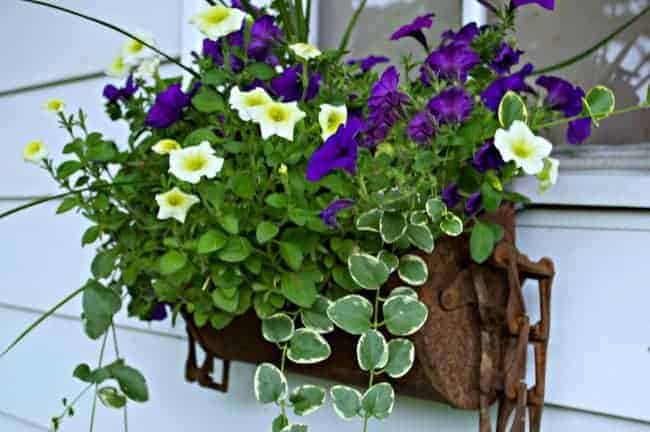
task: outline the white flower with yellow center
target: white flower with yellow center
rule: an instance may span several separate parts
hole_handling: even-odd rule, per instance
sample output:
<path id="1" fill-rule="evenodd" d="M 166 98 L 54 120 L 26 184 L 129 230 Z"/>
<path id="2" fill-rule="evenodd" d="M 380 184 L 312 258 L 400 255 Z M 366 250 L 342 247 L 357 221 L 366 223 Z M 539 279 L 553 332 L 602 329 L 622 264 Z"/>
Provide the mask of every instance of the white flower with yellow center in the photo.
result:
<path id="1" fill-rule="evenodd" d="M 297 102 L 284 103 L 278 102 L 270 102 L 262 106 L 250 109 L 251 118 L 260 125 L 262 138 L 266 140 L 274 134 L 293 142 L 295 125 L 307 115 L 299 108 Z"/>
<path id="2" fill-rule="evenodd" d="M 177 186 L 170 191 L 156 195 L 155 199 L 159 207 L 157 218 L 163 220 L 173 218 L 182 223 L 185 221 L 188 211 L 192 206 L 200 201 L 200 199 L 194 195 L 183 193 Z"/>
<path id="3" fill-rule="evenodd" d="M 245 12 L 235 8 L 229 8 L 221 5 L 217 5 L 208 8 L 192 17 L 190 22 L 195 24 L 202 33 L 211 39 L 215 40 L 232 33 L 240 30 L 243 22 L 247 15 Z"/>
<path id="4" fill-rule="evenodd" d="M 322 137 L 325 142 L 331 135 L 335 134 L 340 126 L 345 124 L 347 120 L 347 108 L 345 105 L 341 106 L 335 106 L 327 104 L 323 104 L 320 106 L 319 121 L 322 131 Z"/>
<path id="5" fill-rule="evenodd" d="M 518 168 L 522 168 L 525 173 L 529 175 L 537 175 L 544 169 L 544 159 L 550 155 L 552 148 L 552 144 L 547 140 L 541 137 L 535 136 L 525 123 L 521 121 L 514 121 L 509 130 L 499 129 L 495 135 L 495 145 L 505 162 L 514 161 Z"/>
<path id="6" fill-rule="evenodd" d="M 209 179 L 213 178 L 222 170 L 224 159 L 217 156 L 215 156 L 215 152 L 208 141 L 203 141 L 201 144 L 170 152 L 170 165 L 169 172 L 181 180 L 194 184 L 198 183 L 204 176 Z"/>
<path id="7" fill-rule="evenodd" d="M 306 43 L 296 43 L 289 46 L 290 49 L 294 52 L 296 56 L 304 60 L 310 60 L 319 57 L 322 53 L 318 48 L 313 45 Z"/>
<path id="8" fill-rule="evenodd" d="M 151 34 L 144 32 L 136 32 L 135 36 L 140 40 L 130 39 L 122 45 L 122 55 L 125 63 L 132 66 L 136 66 L 140 64 L 141 61 L 153 57 L 155 54 L 143 42 L 152 46 L 156 43 Z"/>
<path id="9" fill-rule="evenodd" d="M 539 185 L 539 192 L 543 193 L 547 191 L 556 184 L 559 176 L 559 171 L 560 161 L 556 159 L 548 157 L 544 162 L 544 168 L 537 176 L 540 182 Z"/>
<path id="10" fill-rule="evenodd" d="M 153 78 L 158 72 L 160 64 L 160 58 L 156 57 L 151 58 L 143 60 L 137 68 L 134 73 L 134 78 L 145 81 L 145 83 L 153 83 Z"/>
<path id="11" fill-rule="evenodd" d="M 169 154 L 174 151 L 182 149 L 181 148 L 180 144 L 176 141 L 172 139 L 162 139 L 155 144 L 152 148 L 153 151 L 158 154 L 163 155 Z"/>
<path id="12" fill-rule="evenodd" d="M 125 77 L 130 71 L 131 67 L 126 63 L 124 57 L 121 55 L 117 55 L 105 70 L 106 75 L 117 78 Z"/>
<path id="13" fill-rule="evenodd" d="M 256 108 L 258 108 L 272 102 L 272 99 L 264 89 L 258 87 L 252 90 L 243 93 L 239 88 L 233 87 L 230 93 L 229 103 L 232 108 L 238 112 L 240 118 L 245 121 L 248 121 L 252 119 L 251 112 Z"/>
<path id="14" fill-rule="evenodd" d="M 24 147 L 23 154 L 23 159 L 27 162 L 38 164 L 42 160 L 48 157 L 49 151 L 42 140 L 35 140 L 30 142 Z"/>
<path id="15" fill-rule="evenodd" d="M 61 112 L 63 111 L 65 107 L 65 103 L 62 99 L 56 98 L 51 98 L 46 100 L 44 107 L 46 110 L 55 113 Z"/>

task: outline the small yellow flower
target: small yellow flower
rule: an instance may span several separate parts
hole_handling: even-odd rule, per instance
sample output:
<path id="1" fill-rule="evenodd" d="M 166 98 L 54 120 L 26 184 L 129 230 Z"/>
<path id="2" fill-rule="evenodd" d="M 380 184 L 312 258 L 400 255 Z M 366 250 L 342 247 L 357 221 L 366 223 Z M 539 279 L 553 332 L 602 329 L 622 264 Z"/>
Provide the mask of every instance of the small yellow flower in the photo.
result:
<path id="1" fill-rule="evenodd" d="M 192 17 L 190 22 L 195 24 L 202 33 L 211 39 L 215 40 L 232 33 L 240 30 L 243 22 L 247 15 L 245 12 L 235 8 L 229 8 L 221 5 L 217 5 L 208 8 Z"/>
<path id="2" fill-rule="evenodd" d="M 44 106 L 46 110 L 55 113 L 61 112 L 63 111 L 65 107 L 65 103 L 62 99 L 56 98 L 51 98 L 46 101 L 45 106 Z"/>
<path id="3" fill-rule="evenodd" d="M 121 55 L 117 55 L 109 65 L 105 71 L 106 75 L 117 78 L 125 77 L 130 71 L 130 66 L 126 63 L 124 57 Z"/>
<path id="4" fill-rule="evenodd" d="M 144 44 L 141 41 L 145 42 L 149 45 L 153 46 L 155 42 L 152 36 L 148 33 L 139 31 L 134 34 L 140 40 L 130 39 L 122 45 L 122 56 L 125 63 L 131 66 L 135 66 L 139 65 L 141 61 L 154 56 L 154 53 Z"/>
<path id="5" fill-rule="evenodd" d="M 542 171 L 537 175 L 539 182 L 539 192 L 543 193 L 547 191 L 556 184 L 559 176 L 559 171 L 560 161 L 556 159 L 548 157 L 544 162 L 544 167 Z"/>
<path id="6" fill-rule="evenodd" d="M 525 173 L 529 175 L 537 175 L 544 169 L 544 160 L 550 155 L 552 148 L 552 143 L 541 137 L 535 136 L 525 123 L 521 121 L 514 121 L 509 130 L 499 129 L 495 135 L 495 144 L 505 162 L 514 161 L 518 168 L 522 168 Z"/>
<path id="7" fill-rule="evenodd" d="M 230 93 L 229 103 L 232 108 L 238 112 L 240 118 L 245 121 L 248 121 L 252 119 L 251 114 L 252 110 L 272 102 L 272 99 L 264 89 L 258 87 L 247 92 L 242 92 L 238 87 L 233 87 Z"/>
<path id="8" fill-rule="evenodd" d="M 170 165 L 169 172 L 181 180 L 194 184 L 199 183 L 202 177 L 210 179 L 214 178 L 221 170 L 225 159 L 215 156 L 215 152 L 208 141 L 203 141 L 201 144 L 170 152 Z"/>
<path id="9" fill-rule="evenodd" d="M 278 169 L 278 173 L 282 176 L 284 176 L 288 175 L 288 168 L 286 164 L 282 163 Z"/>
<path id="10" fill-rule="evenodd" d="M 289 46 L 289 47 L 295 54 L 295 55 L 304 60 L 310 60 L 318 57 L 322 54 L 320 50 L 316 47 L 310 44 L 306 43 L 296 43 Z"/>
<path id="11" fill-rule="evenodd" d="M 326 141 L 330 136 L 335 134 L 341 125 L 345 124 L 347 120 L 347 108 L 345 105 L 341 106 L 335 106 L 327 104 L 323 104 L 320 106 L 319 121 L 321 127 L 323 140 Z"/>
<path id="12" fill-rule="evenodd" d="M 27 162 L 38 164 L 41 160 L 45 159 L 49 155 L 49 151 L 42 140 L 35 140 L 30 142 L 24 147 L 23 154 L 23 159 Z"/>
<path id="13" fill-rule="evenodd" d="M 262 138 L 266 140 L 274 134 L 293 142 L 295 125 L 307 115 L 298 107 L 297 102 L 284 103 L 278 102 L 271 102 L 257 108 L 250 109 L 252 119 L 260 125 Z"/>
<path id="14" fill-rule="evenodd" d="M 200 201 L 200 199 L 193 195 L 182 192 L 179 188 L 176 187 L 166 193 L 156 194 L 155 199 L 159 207 L 157 218 L 163 220 L 173 218 L 184 224 L 188 212 L 191 207 Z"/>
<path id="15" fill-rule="evenodd" d="M 158 154 L 163 155 L 169 154 L 174 151 L 181 149 L 180 144 L 176 141 L 172 139 L 162 139 L 155 144 L 152 148 L 153 151 Z"/>

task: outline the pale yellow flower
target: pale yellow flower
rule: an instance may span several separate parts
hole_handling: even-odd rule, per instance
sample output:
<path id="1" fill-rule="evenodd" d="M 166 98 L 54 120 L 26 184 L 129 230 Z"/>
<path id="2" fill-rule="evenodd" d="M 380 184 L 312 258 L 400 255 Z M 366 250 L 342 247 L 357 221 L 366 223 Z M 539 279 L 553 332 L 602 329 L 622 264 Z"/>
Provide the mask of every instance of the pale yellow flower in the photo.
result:
<path id="1" fill-rule="evenodd" d="M 145 44 L 139 41 L 147 42 L 146 43 L 151 46 L 155 45 L 155 41 L 149 33 L 140 31 L 135 33 L 135 36 L 140 40 L 130 39 L 122 45 L 122 56 L 125 63 L 131 66 L 137 66 L 144 60 L 155 56 L 154 52 L 149 49 Z"/>
<path id="2" fill-rule="evenodd" d="M 289 47 L 295 54 L 295 55 L 304 60 L 310 60 L 318 57 L 322 54 L 320 50 L 316 47 L 310 44 L 306 43 L 296 43 L 289 46 Z"/>
<path id="3" fill-rule="evenodd" d="M 193 195 L 182 192 L 179 188 L 175 187 L 170 191 L 156 195 L 155 199 L 159 207 L 157 218 L 161 220 L 173 218 L 182 223 L 185 221 L 187 214 L 191 207 L 200 201 L 200 199 Z"/>
<path id="4" fill-rule="evenodd" d="M 559 176 L 559 171 L 560 161 L 556 159 L 548 157 L 544 162 L 544 167 L 542 171 L 537 175 L 539 182 L 539 192 L 543 193 L 547 191 L 556 184 Z"/>
<path id="5" fill-rule="evenodd" d="M 65 107 L 65 103 L 62 99 L 56 98 L 49 98 L 45 103 L 44 108 L 48 111 L 55 113 L 61 112 L 63 111 Z"/>
<path id="6" fill-rule="evenodd" d="M 235 8 L 229 8 L 221 5 L 217 5 L 208 8 L 193 16 L 190 21 L 195 24 L 202 33 L 211 39 L 215 40 L 232 33 L 240 30 L 243 22 L 247 15 L 245 12 Z"/>
<path id="7" fill-rule="evenodd" d="M 245 121 L 252 120 L 251 111 L 273 101 L 271 98 L 263 88 L 258 87 L 252 90 L 243 93 L 239 88 L 233 87 L 230 92 L 229 103 L 231 107 L 238 112 L 240 118 Z"/>
<path id="8" fill-rule="evenodd" d="M 225 159 L 215 156 L 215 152 L 208 141 L 204 141 L 196 146 L 188 147 L 170 152 L 169 170 L 175 177 L 193 184 L 199 183 L 202 177 L 210 179 L 214 178 L 221 170 Z"/>
<path id="9" fill-rule="evenodd" d="M 182 149 L 181 148 L 180 144 L 176 141 L 172 139 L 162 139 L 155 144 L 152 149 L 155 153 L 163 155 L 169 154 L 173 151 Z"/>
<path id="10" fill-rule="evenodd" d="M 295 125 L 307 115 L 299 108 L 297 102 L 282 103 L 280 102 L 271 102 L 259 107 L 250 110 L 253 120 L 260 125 L 262 138 L 266 140 L 270 137 L 276 135 L 293 142 Z"/>
<path id="11" fill-rule="evenodd" d="M 518 168 L 522 168 L 525 173 L 529 175 L 537 175 L 544 169 L 544 160 L 550 155 L 552 148 L 552 143 L 541 137 L 535 136 L 525 123 L 521 121 L 514 121 L 509 130 L 499 129 L 495 135 L 495 145 L 505 162 L 514 161 Z"/>
<path id="12" fill-rule="evenodd" d="M 347 120 L 347 108 L 345 105 L 339 106 L 335 106 L 327 104 L 323 104 L 320 106 L 319 121 L 321 127 L 323 140 L 326 141 L 330 136 L 335 134 L 341 125 L 345 124 Z"/>
<path id="13" fill-rule="evenodd" d="M 42 140 L 35 140 L 30 142 L 24 147 L 23 154 L 23 159 L 27 162 L 38 164 L 42 160 L 48 157 L 49 153 L 48 149 Z"/>
<path id="14" fill-rule="evenodd" d="M 125 76 L 129 73 L 131 68 L 125 61 L 124 57 L 121 55 L 117 55 L 109 65 L 105 71 L 106 75 L 117 78 L 120 78 Z"/>

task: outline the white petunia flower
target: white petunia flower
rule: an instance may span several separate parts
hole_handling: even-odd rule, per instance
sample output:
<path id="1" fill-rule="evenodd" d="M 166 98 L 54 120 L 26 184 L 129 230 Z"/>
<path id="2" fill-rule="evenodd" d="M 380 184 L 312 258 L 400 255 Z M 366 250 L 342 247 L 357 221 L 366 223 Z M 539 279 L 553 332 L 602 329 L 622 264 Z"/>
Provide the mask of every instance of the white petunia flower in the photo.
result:
<path id="1" fill-rule="evenodd" d="M 248 121 L 252 119 L 251 112 L 256 108 L 258 108 L 272 102 L 272 99 L 264 89 L 258 87 L 247 92 L 243 92 L 236 87 L 233 87 L 230 92 L 229 103 L 231 107 L 238 112 L 240 118 L 245 121 Z"/>
<path id="2" fill-rule="evenodd" d="M 153 83 L 153 78 L 158 72 L 160 64 L 160 58 L 156 57 L 151 58 L 143 60 L 137 68 L 134 73 L 134 78 L 142 80 L 146 83 L 149 84 Z"/>
<path id="3" fill-rule="evenodd" d="M 42 140 L 35 140 L 30 142 L 24 147 L 23 154 L 23 159 L 27 162 L 38 164 L 42 160 L 48 157 L 49 151 Z"/>
<path id="4" fill-rule="evenodd" d="M 130 66 L 126 63 L 124 57 L 121 55 L 117 55 L 114 59 L 109 65 L 105 71 L 106 75 L 117 78 L 125 77 L 130 71 Z"/>
<path id="5" fill-rule="evenodd" d="M 535 175 L 541 172 L 544 167 L 544 159 L 550 155 L 552 148 L 552 143 L 541 137 L 535 136 L 525 123 L 521 121 L 514 121 L 509 130 L 499 129 L 495 135 L 495 145 L 505 162 L 515 161 L 517 167 L 522 168 L 525 173 L 529 175 Z"/>
<path id="6" fill-rule="evenodd" d="M 56 98 L 51 98 L 46 101 L 44 108 L 48 111 L 55 113 L 61 112 L 63 111 L 65 107 L 65 103 L 62 99 Z"/>
<path id="7" fill-rule="evenodd" d="M 195 24 L 202 33 L 211 39 L 215 40 L 232 33 L 240 30 L 243 22 L 247 15 L 245 12 L 235 8 L 229 8 L 220 5 L 216 5 L 208 8 L 192 17 L 190 22 Z"/>
<path id="8" fill-rule="evenodd" d="M 306 43 L 296 43 L 289 46 L 290 49 L 300 58 L 307 61 L 318 57 L 322 54 L 320 50 L 316 47 L 310 44 Z"/>
<path id="9" fill-rule="evenodd" d="M 155 56 L 154 52 L 152 51 L 140 41 L 134 39 L 130 39 L 122 45 L 122 56 L 126 64 L 133 66 L 137 66 L 144 60 Z M 136 32 L 135 36 L 142 41 L 147 43 L 149 45 L 153 46 L 155 42 L 151 34 L 144 32 Z"/>
<path id="10" fill-rule="evenodd" d="M 215 156 L 215 152 L 208 141 L 204 141 L 196 146 L 188 147 L 170 152 L 169 170 L 173 175 L 182 180 L 194 184 L 199 183 L 203 176 L 209 179 L 213 178 L 222 170 L 224 159 L 217 156 Z"/>
<path id="11" fill-rule="evenodd" d="M 174 151 L 182 149 L 181 148 L 180 144 L 176 141 L 172 139 L 162 139 L 155 144 L 151 149 L 156 153 L 162 155 L 169 154 Z"/>
<path id="12" fill-rule="evenodd" d="M 274 135 L 282 137 L 293 142 L 295 125 L 307 115 L 299 108 L 297 102 L 284 103 L 278 102 L 270 102 L 260 107 L 251 109 L 250 112 L 251 116 L 260 126 L 262 138 L 265 140 Z"/>
<path id="13" fill-rule="evenodd" d="M 556 159 L 548 157 L 544 162 L 544 168 L 537 176 L 540 182 L 539 185 L 539 192 L 543 193 L 547 191 L 556 184 L 559 176 L 559 171 L 560 161 Z"/>
<path id="14" fill-rule="evenodd" d="M 185 221 L 188 211 L 192 206 L 200 201 L 200 199 L 194 195 L 183 193 L 177 186 L 170 191 L 156 195 L 155 199 L 159 207 L 157 218 L 161 220 L 173 218 L 182 223 Z"/>
<path id="15" fill-rule="evenodd" d="M 325 142 L 331 135 L 335 134 L 340 126 L 345 124 L 347 120 L 347 108 L 345 105 L 341 106 L 335 106 L 327 104 L 323 104 L 320 106 L 319 121 L 322 131 L 322 137 Z"/>

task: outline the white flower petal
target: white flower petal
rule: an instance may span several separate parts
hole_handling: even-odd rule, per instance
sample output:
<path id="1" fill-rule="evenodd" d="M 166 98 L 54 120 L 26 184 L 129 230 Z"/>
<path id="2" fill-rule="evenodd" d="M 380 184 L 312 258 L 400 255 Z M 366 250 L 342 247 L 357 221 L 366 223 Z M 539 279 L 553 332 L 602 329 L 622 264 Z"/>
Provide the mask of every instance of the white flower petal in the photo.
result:
<path id="1" fill-rule="evenodd" d="M 122 56 L 126 64 L 132 66 L 138 66 L 141 62 L 143 60 L 154 57 L 155 53 L 142 43 L 140 40 L 148 44 L 152 46 L 155 45 L 155 41 L 150 33 L 141 31 L 137 31 L 133 34 L 139 39 L 139 40 L 132 39 L 130 39 L 122 45 Z"/>
<path id="2" fill-rule="evenodd" d="M 323 140 L 325 141 L 332 135 L 336 133 L 340 125 L 345 124 L 347 120 L 347 108 L 345 105 L 341 106 L 335 106 L 327 104 L 320 105 L 319 119 L 319 123 L 321 127 Z"/>
<path id="3" fill-rule="evenodd" d="M 245 121 L 252 120 L 252 111 L 273 101 L 264 89 L 259 87 L 243 93 L 238 87 L 233 87 L 230 94 L 229 101 L 229 105 L 238 112 L 240 118 Z"/>
<path id="4" fill-rule="evenodd" d="M 544 169 L 544 159 L 550 155 L 552 148 L 552 144 L 542 137 L 535 136 L 525 123 L 520 121 L 515 121 L 507 131 L 502 129 L 497 130 L 495 137 L 495 145 L 505 162 L 514 161 L 518 168 L 522 168 L 525 173 L 531 175 L 539 174 Z"/>
<path id="5" fill-rule="evenodd" d="M 177 150 L 170 152 L 169 170 L 173 175 L 181 180 L 194 184 L 199 183 L 202 177 L 210 179 L 214 178 L 221 170 L 224 162 L 222 158 L 215 156 L 215 152 L 207 140 L 198 145 Z"/>
<path id="6" fill-rule="evenodd" d="M 191 18 L 190 22 L 194 23 L 203 34 L 214 40 L 240 30 L 243 22 L 248 15 L 241 10 L 234 8 L 228 8 L 221 5 L 217 5 L 205 9 Z"/>
<path id="7" fill-rule="evenodd" d="M 23 157 L 26 162 L 38 164 L 42 160 L 49 156 L 49 150 L 41 139 L 29 142 L 24 148 L 23 153 Z"/>
<path id="8" fill-rule="evenodd" d="M 318 57 L 322 54 L 320 50 L 316 47 L 310 44 L 306 43 L 296 43 L 289 46 L 290 49 L 300 58 L 304 60 L 310 60 Z"/>
<path id="9" fill-rule="evenodd" d="M 155 196 L 155 199 L 159 207 L 157 218 L 161 220 L 173 218 L 182 223 L 185 221 L 187 214 L 191 207 L 200 201 L 199 198 L 193 195 L 184 193 L 177 187 L 176 187 L 169 191 Z"/>
<path id="10" fill-rule="evenodd" d="M 265 105 L 251 109 L 250 112 L 252 119 L 260 125 L 261 134 L 263 139 L 267 139 L 274 135 L 282 137 L 291 141 L 293 140 L 295 125 L 304 118 L 306 114 L 299 108 L 297 102 L 284 103 L 278 102 L 270 102 Z"/>

